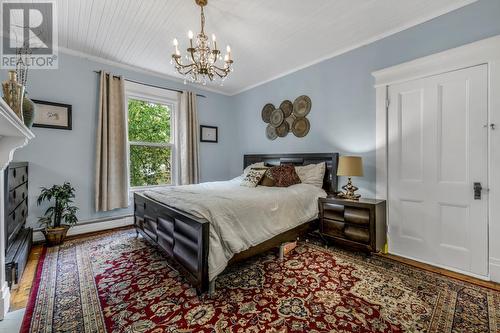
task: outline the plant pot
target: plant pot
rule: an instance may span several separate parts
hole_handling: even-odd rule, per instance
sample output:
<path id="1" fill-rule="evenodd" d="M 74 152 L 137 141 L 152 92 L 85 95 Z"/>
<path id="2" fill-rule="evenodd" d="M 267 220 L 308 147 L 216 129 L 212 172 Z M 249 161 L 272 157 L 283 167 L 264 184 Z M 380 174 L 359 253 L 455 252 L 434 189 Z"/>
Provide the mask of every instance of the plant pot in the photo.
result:
<path id="1" fill-rule="evenodd" d="M 54 246 L 62 244 L 70 227 L 69 225 L 61 225 L 60 227 L 54 228 L 48 228 L 41 231 L 44 235 L 48 246 Z"/>

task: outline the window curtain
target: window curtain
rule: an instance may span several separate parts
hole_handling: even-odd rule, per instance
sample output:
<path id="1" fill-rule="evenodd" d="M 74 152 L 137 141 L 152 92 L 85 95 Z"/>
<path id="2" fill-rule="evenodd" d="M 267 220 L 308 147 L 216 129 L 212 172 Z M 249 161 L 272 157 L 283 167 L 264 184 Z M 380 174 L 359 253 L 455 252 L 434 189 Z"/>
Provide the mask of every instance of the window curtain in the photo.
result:
<path id="1" fill-rule="evenodd" d="M 199 182 L 200 178 L 199 159 L 199 144 L 198 131 L 199 129 L 197 111 L 197 98 L 196 93 L 185 91 L 179 95 L 179 104 L 178 113 L 176 119 L 177 142 L 178 162 L 178 181 L 179 185 L 195 184 Z"/>
<path id="2" fill-rule="evenodd" d="M 100 77 L 99 110 L 97 134 L 96 147 L 96 168 L 95 191 L 95 207 L 96 211 L 107 211 L 119 208 L 124 208 L 128 207 L 128 173 L 127 150 L 127 119 L 124 94 L 124 79 L 102 71 Z"/>

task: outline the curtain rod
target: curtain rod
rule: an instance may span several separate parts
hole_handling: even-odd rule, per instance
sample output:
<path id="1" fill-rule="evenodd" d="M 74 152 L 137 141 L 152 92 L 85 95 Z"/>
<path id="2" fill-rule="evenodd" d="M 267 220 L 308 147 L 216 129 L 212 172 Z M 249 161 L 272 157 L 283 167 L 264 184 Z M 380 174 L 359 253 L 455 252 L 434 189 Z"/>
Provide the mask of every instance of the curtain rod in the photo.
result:
<path id="1" fill-rule="evenodd" d="M 182 90 L 169 88 L 164 87 L 146 83 L 133 80 L 129 79 L 125 79 L 125 81 L 143 85 L 151 87 L 163 89 L 176 92 L 183 93 L 183 91 Z M 206 98 L 206 96 L 201 94 L 196 94 L 196 96 L 204 98 Z M 94 70 L 95 73 L 100 74 L 101 72 L 101 70 Z M 114 75 L 112 76 L 114 77 L 118 77 L 120 76 Z"/>

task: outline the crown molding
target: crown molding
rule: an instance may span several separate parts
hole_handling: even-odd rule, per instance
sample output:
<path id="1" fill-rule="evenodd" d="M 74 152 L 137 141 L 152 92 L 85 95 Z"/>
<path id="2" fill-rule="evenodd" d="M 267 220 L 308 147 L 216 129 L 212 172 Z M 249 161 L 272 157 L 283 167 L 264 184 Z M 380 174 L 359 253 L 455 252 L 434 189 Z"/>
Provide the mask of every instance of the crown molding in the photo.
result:
<path id="1" fill-rule="evenodd" d="M 235 92 L 230 94 L 230 96 L 234 96 L 257 87 L 286 76 L 306 68 L 341 55 L 370 44 L 418 25 L 431 20 L 448 13 L 476 2 L 479 0 L 467 0 L 458 4 L 454 4 L 437 11 L 431 13 L 425 16 L 418 18 L 407 23 L 358 43 L 349 46 L 299 66 L 264 80 L 241 89 Z"/>
<path id="2" fill-rule="evenodd" d="M 58 50 L 62 53 L 69 55 L 74 56 L 95 62 L 102 64 L 120 68 L 134 72 L 148 75 L 167 80 L 184 84 L 184 80 L 178 77 L 161 72 L 141 67 L 112 60 L 106 59 L 101 57 L 95 56 L 89 54 L 64 47 L 59 46 Z M 201 92 L 210 92 L 227 96 L 231 96 L 227 92 L 217 89 L 211 87 L 194 85 L 187 83 L 185 86 Z"/>

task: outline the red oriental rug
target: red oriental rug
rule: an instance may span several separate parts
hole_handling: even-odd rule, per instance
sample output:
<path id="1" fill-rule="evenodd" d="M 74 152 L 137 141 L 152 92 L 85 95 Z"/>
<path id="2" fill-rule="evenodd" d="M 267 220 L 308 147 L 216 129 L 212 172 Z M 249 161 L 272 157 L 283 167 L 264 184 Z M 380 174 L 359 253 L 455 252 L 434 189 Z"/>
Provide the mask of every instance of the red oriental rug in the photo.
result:
<path id="1" fill-rule="evenodd" d="M 160 253 L 132 231 L 121 231 L 114 233 L 68 241 L 60 247 L 49 248 L 42 257 L 21 332 L 152 332 L 225 332 L 437 332 L 500 333 L 500 296 L 498 292 L 444 277 L 376 256 L 368 258 L 333 248 L 328 249 L 309 243 L 302 243 L 283 261 L 278 260 L 273 251 L 230 268 L 217 281 L 217 293 L 213 298 L 200 300 L 193 289 L 166 262 Z"/>

